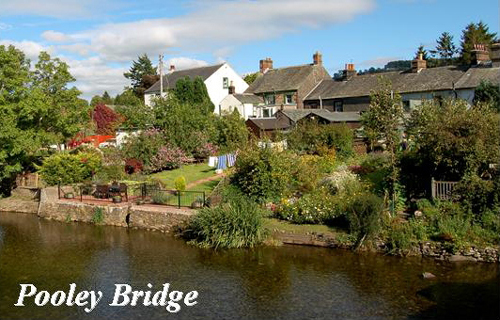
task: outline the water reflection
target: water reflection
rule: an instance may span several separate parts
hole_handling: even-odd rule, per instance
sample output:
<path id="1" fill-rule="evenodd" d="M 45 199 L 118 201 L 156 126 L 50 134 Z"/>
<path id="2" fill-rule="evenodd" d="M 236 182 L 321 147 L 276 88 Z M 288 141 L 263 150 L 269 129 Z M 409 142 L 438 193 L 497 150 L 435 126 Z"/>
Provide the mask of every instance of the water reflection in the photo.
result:
<path id="1" fill-rule="evenodd" d="M 175 317 L 181 319 L 233 318 L 246 319 L 340 319 L 433 318 L 463 309 L 476 309 L 476 319 L 496 314 L 491 301 L 498 301 L 498 266 L 490 264 L 451 264 L 413 258 L 402 259 L 371 254 L 357 254 L 347 251 L 305 247 L 266 247 L 249 250 L 216 251 L 196 248 L 170 236 L 159 233 L 110 227 L 99 227 L 83 224 L 67 224 L 42 220 L 31 215 L 0 214 L 0 256 L 0 315 L 15 318 L 61 318 L 82 319 L 112 317 L 124 319 L 135 319 L 142 316 L 153 319 L 167 317 L 168 313 L 163 308 L 112 308 L 107 305 L 111 300 L 115 283 L 129 283 L 136 289 L 146 289 L 146 283 L 152 283 L 158 291 L 163 283 L 170 282 L 174 289 L 184 291 L 198 290 L 200 294 L 197 307 L 183 309 Z M 19 292 L 19 283 L 34 283 L 40 288 L 51 290 L 65 290 L 74 281 L 78 287 L 104 291 L 104 300 L 90 316 L 77 308 L 38 308 L 32 305 L 22 308 L 13 307 Z M 418 276 L 423 272 L 433 272 L 438 278 L 439 283 L 423 280 Z"/>

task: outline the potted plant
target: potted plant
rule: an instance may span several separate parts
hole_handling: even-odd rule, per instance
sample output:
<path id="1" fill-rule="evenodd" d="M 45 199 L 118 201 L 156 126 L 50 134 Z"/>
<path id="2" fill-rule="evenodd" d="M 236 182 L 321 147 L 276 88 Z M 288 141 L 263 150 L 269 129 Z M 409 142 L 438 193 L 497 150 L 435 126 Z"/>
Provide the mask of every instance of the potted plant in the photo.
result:
<path id="1" fill-rule="evenodd" d="M 72 199 L 74 198 L 74 194 L 73 192 L 69 192 L 64 194 L 64 198 L 68 199 Z"/>
<path id="2" fill-rule="evenodd" d="M 121 203 L 122 201 L 122 197 L 120 196 L 113 196 L 112 200 L 114 204 L 115 203 Z"/>

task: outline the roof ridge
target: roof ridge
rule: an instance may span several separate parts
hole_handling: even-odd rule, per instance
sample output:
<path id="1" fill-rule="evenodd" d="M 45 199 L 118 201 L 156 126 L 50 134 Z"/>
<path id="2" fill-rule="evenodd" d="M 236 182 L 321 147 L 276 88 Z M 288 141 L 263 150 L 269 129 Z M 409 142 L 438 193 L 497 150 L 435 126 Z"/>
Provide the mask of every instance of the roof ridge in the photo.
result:
<path id="1" fill-rule="evenodd" d="M 168 76 L 169 75 L 177 72 L 188 71 L 199 69 L 209 68 L 212 67 L 221 66 L 225 64 L 225 61 L 224 63 L 209 65 L 196 67 L 184 69 L 176 70 L 172 72 L 164 74 L 164 76 Z"/>

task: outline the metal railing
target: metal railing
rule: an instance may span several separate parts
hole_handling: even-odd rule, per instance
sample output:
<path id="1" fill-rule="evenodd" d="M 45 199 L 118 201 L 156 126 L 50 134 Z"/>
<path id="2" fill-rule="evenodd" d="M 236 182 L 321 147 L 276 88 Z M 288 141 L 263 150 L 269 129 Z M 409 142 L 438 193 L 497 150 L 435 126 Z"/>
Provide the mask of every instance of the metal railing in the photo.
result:
<path id="1" fill-rule="evenodd" d="M 206 195 L 204 191 L 183 191 L 164 189 L 155 184 L 144 183 L 130 185 L 124 184 L 113 185 L 97 184 L 84 184 L 72 186 L 64 186 L 58 185 L 58 198 L 83 202 L 106 202 L 121 203 L 134 202 L 138 204 L 150 204 L 183 207 L 200 208 L 206 206 Z"/>
<path id="2" fill-rule="evenodd" d="M 437 181 L 433 179 L 431 181 L 431 185 L 432 197 L 433 199 L 446 200 L 451 200 L 452 198 L 452 194 L 455 187 L 458 182 L 450 181 Z"/>

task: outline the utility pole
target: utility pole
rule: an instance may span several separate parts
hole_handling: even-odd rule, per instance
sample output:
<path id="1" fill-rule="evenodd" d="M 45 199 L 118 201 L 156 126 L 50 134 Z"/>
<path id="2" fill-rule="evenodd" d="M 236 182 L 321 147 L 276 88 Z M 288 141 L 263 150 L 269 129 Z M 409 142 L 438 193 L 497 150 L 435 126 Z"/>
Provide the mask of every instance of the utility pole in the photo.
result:
<path id="1" fill-rule="evenodd" d="M 160 54 L 159 57 L 159 64 L 160 82 L 160 97 L 163 97 L 163 55 Z"/>

